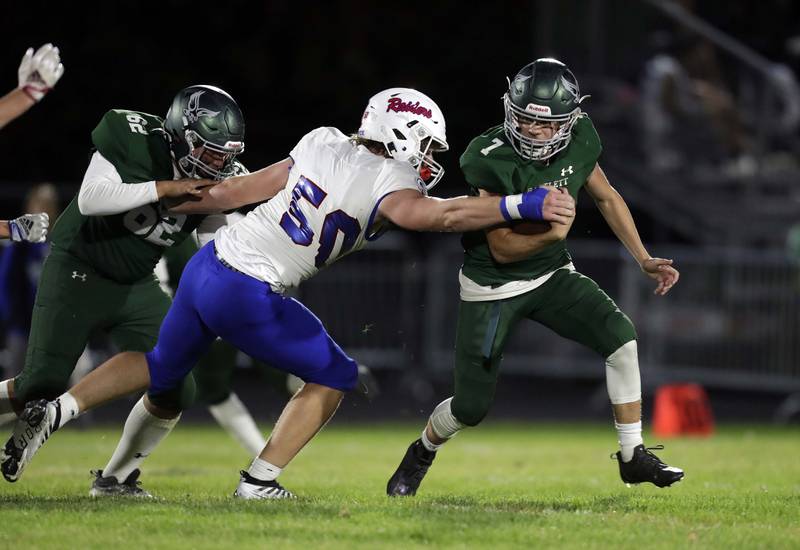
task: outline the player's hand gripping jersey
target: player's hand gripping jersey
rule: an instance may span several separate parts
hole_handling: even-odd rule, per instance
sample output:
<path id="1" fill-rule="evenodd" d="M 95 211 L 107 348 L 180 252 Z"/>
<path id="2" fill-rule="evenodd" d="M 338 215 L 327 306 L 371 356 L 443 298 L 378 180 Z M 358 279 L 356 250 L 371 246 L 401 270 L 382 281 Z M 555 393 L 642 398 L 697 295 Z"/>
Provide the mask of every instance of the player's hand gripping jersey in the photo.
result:
<path id="1" fill-rule="evenodd" d="M 150 275 L 162 254 L 163 248 L 180 243 L 197 227 L 204 216 L 169 215 L 161 210 L 158 202 L 147 204 L 119 214 L 104 216 L 86 216 L 80 213 L 77 196 L 59 218 L 52 232 L 54 251 L 65 251 L 88 263 L 104 276 L 121 283 L 132 283 Z M 97 151 L 112 164 L 125 184 L 139 183 L 156 180 L 171 180 L 177 177 L 161 117 L 135 111 L 111 110 L 106 113 L 92 133 L 92 142 Z"/>
<path id="2" fill-rule="evenodd" d="M 348 253 L 362 248 L 368 240 L 374 240 L 380 232 L 375 223 L 379 202 L 389 193 L 404 189 L 413 189 L 424 193 L 424 187 L 411 163 L 381 157 L 370 152 L 363 146 L 357 146 L 337 129 L 323 127 L 312 131 L 302 138 L 290 155 L 294 162 L 285 188 L 268 202 L 257 207 L 244 220 L 217 233 L 215 242 L 220 255 L 238 270 L 267 283 L 278 292 L 297 285 Z"/>
<path id="3" fill-rule="evenodd" d="M 472 141 L 460 159 L 460 165 L 472 194 L 477 195 L 480 188 L 492 193 L 508 195 L 524 192 L 543 185 L 566 188 L 576 202 L 579 190 L 584 185 L 596 164 L 602 149 L 599 137 L 588 116 L 584 114 L 575 124 L 571 141 L 565 150 L 545 162 L 525 160 L 518 155 L 507 141 L 502 125 L 492 128 Z M 491 255 L 484 230 L 465 233 L 461 240 L 465 253 L 462 274 L 483 287 L 504 284 L 512 281 L 533 279 L 569 264 L 571 260 L 564 241 L 553 243 L 535 255 L 522 261 L 504 264 L 496 262 Z"/>

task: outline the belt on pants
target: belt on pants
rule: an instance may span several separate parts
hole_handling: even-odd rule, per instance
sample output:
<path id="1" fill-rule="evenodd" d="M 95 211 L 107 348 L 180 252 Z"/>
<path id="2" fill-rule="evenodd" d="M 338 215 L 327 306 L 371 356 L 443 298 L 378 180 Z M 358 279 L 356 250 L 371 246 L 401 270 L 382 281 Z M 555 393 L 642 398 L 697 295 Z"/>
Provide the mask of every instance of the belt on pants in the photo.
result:
<path id="1" fill-rule="evenodd" d="M 247 274 L 238 269 L 234 267 L 230 264 L 221 256 L 214 244 L 214 252 L 216 257 L 221 264 L 225 267 L 235 272 L 245 275 Z"/>

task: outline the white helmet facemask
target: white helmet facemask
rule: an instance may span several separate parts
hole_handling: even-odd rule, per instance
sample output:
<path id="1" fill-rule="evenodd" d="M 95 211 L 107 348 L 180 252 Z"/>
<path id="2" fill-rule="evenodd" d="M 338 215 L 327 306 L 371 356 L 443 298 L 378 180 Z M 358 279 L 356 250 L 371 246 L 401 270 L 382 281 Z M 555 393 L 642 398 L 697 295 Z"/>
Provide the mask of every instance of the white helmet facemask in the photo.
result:
<path id="1" fill-rule="evenodd" d="M 441 179 L 444 174 L 444 168 L 432 158 L 434 153 L 448 150 L 444 117 L 437 105 L 427 96 L 415 90 L 406 88 L 393 88 L 380 92 L 371 98 L 364 113 L 357 136 L 384 144 L 389 157 L 408 162 L 416 169 L 427 190 L 432 189 Z"/>

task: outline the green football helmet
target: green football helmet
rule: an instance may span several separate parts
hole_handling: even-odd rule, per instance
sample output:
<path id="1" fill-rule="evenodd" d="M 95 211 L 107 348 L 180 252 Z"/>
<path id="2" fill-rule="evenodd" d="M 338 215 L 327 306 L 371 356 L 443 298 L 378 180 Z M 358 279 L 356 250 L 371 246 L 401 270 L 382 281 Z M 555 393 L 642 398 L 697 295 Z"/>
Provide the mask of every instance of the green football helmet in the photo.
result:
<path id="1" fill-rule="evenodd" d="M 236 169 L 234 159 L 244 151 L 244 120 L 240 108 L 231 96 L 219 88 L 206 85 L 194 85 L 183 89 L 175 97 L 167 113 L 164 126 L 170 140 L 170 147 L 174 158 L 180 170 L 188 178 L 208 178 L 220 180 L 235 174 Z"/>
<path id="2" fill-rule="evenodd" d="M 550 158 L 568 146 L 571 138 L 571 130 L 581 114 L 580 104 L 587 96 L 581 96 L 576 78 L 566 65 L 555 59 L 549 58 L 540 58 L 522 68 L 509 83 L 508 91 L 503 97 L 505 113 L 504 129 L 507 137 L 515 151 L 522 157 L 528 160 L 543 161 Z M 557 128 L 550 139 L 536 139 L 522 131 L 521 124 L 542 123 L 557 123 Z"/>

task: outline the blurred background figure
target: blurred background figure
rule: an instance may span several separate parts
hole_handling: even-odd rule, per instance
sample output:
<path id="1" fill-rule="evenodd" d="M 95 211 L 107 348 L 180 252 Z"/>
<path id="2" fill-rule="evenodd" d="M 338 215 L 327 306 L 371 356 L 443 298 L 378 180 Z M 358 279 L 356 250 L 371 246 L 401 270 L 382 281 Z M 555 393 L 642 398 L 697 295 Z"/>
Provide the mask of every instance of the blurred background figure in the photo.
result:
<path id="1" fill-rule="evenodd" d="M 49 251 L 50 242 L 39 243 L 0 241 L 3 245 L 0 249 L 0 319 L 5 332 L 5 354 L 3 379 L 19 373 L 24 363 L 28 334 L 30 329 L 32 309 L 43 262 Z M 31 188 L 25 197 L 24 208 L 25 212 L 45 212 L 54 223 L 60 211 L 58 198 L 54 184 L 42 183 Z"/>
<path id="2" fill-rule="evenodd" d="M 643 144 L 649 167 L 659 171 L 693 170 L 700 164 L 720 166 L 725 163 L 737 163 L 744 174 L 751 174 L 756 169 L 751 154 L 752 144 L 748 142 L 747 134 L 732 92 L 724 77 L 715 46 L 708 40 L 693 34 L 679 34 L 657 33 L 652 38 L 657 53 L 645 63 L 641 87 L 644 137 Z"/>

